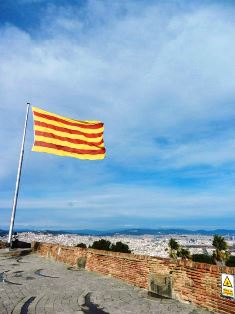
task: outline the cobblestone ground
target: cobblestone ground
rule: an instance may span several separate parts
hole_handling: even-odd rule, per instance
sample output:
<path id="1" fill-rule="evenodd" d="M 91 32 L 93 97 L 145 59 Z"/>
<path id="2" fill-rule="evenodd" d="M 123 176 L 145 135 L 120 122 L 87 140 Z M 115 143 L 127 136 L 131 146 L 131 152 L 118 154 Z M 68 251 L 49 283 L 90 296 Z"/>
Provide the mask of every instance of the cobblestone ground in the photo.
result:
<path id="1" fill-rule="evenodd" d="M 10 313 L 17 314 L 37 313 L 38 314 L 52 314 L 82 313 L 89 314 L 93 313 L 104 314 L 108 313 L 115 314 L 123 314 L 128 313 L 139 314 L 169 313 L 192 314 L 208 314 L 209 312 L 199 309 L 187 304 L 183 304 L 174 300 L 160 299 L 155 299 L 148 297 L 146 291 L 129 285 L 110 277 L 106 277 L 82 270 L 73 269 L 63 264 L 44 259 L 44 258 L 32 254 L 22 257 L 6 257 L 0 256 L 0 314 Z"/>

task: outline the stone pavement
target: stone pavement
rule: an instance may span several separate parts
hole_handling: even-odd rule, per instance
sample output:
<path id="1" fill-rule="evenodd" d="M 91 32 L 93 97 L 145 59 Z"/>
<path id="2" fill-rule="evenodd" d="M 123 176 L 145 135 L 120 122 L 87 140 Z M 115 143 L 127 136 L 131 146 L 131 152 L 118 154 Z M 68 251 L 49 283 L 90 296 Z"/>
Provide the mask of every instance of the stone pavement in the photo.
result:
<path id="1" fill-rule="evenodd" d="M 192 314 L 208 314 L 209 312 L 187 304 L 183 304 L 175 300 L 149 298 L 146 291 L 132 286 L 110 277 L 106 277 L 93 273 L 69 267 L 63 264 L 43 258 L 33 254 L 24 256 L 0 256 L 0 314 L 10 313 L 15 314 L 25 314 L 29 313 L 46 314 L 68 314 L 66 313 L 104 314 L 108 313 L 115 314 L 122 314 L 129 313 L 140 314 L 169 313 Z"/>

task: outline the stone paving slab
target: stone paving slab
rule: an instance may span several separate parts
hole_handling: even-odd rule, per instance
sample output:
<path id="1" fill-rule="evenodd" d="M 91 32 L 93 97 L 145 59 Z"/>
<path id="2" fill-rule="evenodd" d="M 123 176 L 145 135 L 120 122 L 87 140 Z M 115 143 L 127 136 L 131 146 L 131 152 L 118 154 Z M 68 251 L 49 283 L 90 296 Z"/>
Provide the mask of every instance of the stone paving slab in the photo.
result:
<path id="1" fill-rule="evenodd" d="M 140 314 L 170 313 L 191 314 L 205 314 L 212 313 L 188 304 L 184 304 L 174 300 L 150 298 L 145 290 L 134 287 L 118 280 L 82 270 L 77 270 L 60 263 L 42 258 L 34 254 L 24 256 L 10 256 L 7 258 L 4 256 L 0 256 L 0 314 L 62 314 L 72 314 L 76 313 L 95 314 L 125 314 L 129 313 Z"/>

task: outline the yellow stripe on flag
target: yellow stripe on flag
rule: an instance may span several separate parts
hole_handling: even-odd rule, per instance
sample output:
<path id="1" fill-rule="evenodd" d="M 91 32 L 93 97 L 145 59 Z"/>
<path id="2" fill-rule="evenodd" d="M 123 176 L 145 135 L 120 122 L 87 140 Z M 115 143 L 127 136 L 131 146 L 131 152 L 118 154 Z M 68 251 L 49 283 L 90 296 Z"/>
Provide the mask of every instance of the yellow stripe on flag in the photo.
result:
<path id="1" fill-rule="evenodd" d="M 37 152 L 42 152 L 50 154 L 54 154 L 56 155 L 70 157 L 77 158 L 85 160 L 95 160 L 104 159 L 105 155 L 98 155 L 82 154 L 71 153 L 62 151 L 59 151 L 55 149 L 41 147 L 39 146 L 33 146 L 32 151 Z"/>

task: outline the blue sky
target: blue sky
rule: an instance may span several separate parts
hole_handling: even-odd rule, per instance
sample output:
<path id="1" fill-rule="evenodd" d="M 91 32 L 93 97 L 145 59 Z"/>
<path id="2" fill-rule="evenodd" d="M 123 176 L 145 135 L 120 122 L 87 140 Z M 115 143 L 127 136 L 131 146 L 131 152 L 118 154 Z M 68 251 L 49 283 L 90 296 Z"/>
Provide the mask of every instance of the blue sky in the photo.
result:
<path id="1" fill-rule="evenodd" d="M 0 144 L 0 228 L 7 228 L 9 224 L 22 132 L 27 102 L 46 110 L 77 119 L 102 120 L 105 124 L 105 142 L 108 156 L 102 161 L 86 161 L 31 152 L 33 140 L 32 116 L 30 115 L 22 177 L 15 223 L 16 228 L 87 229 L 111 229 L 143 227 L 156 228 L 160 227 L 211 228 L 235 228 L 234 209 L 235 197 L 235 7 L 232 1 L 74 1 L 13 0 L 0 2 Z"/>

